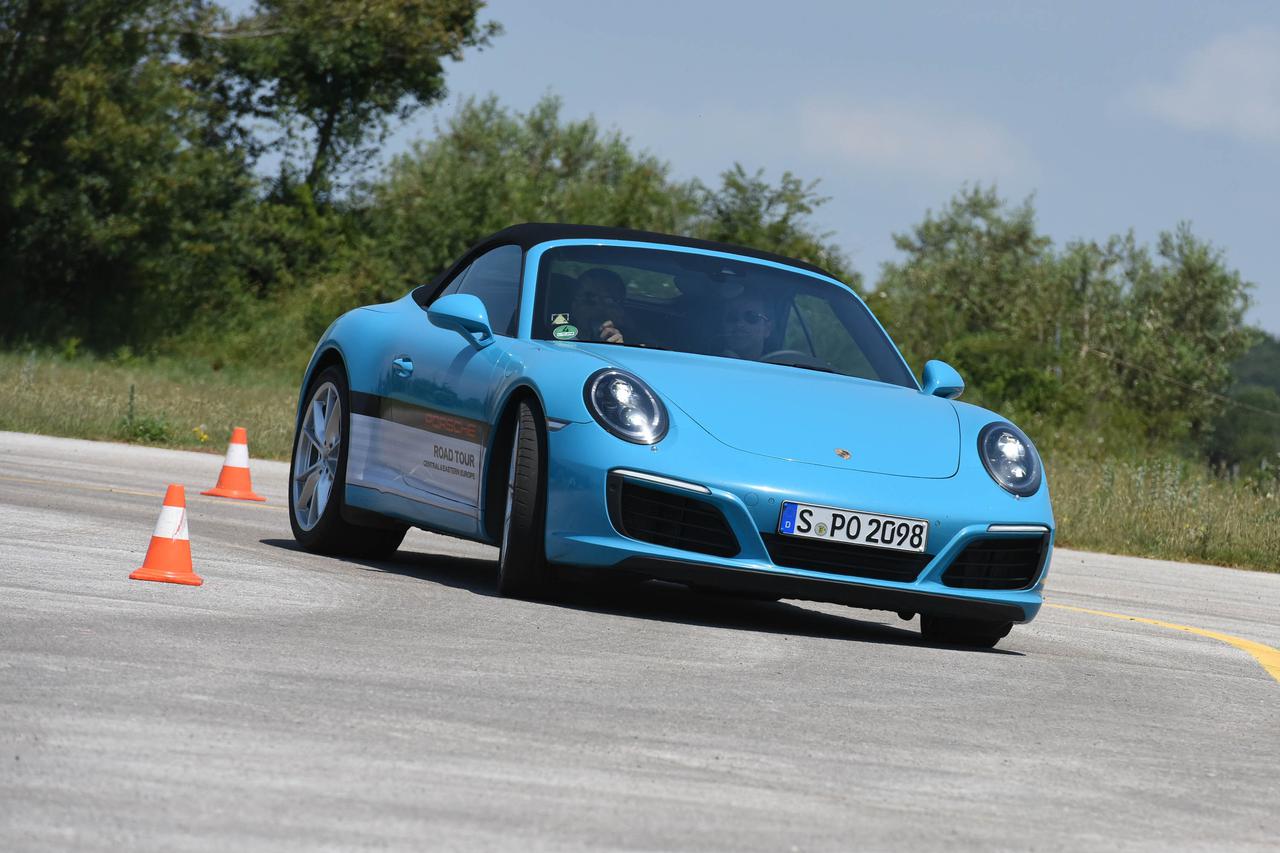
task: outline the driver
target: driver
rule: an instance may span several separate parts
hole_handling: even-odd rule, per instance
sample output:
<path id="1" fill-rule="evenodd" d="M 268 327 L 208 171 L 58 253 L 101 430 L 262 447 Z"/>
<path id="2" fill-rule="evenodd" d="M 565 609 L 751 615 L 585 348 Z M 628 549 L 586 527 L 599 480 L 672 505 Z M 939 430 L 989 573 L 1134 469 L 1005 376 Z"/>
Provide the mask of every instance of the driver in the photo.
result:
<path id="1" fill-rule="evenodd" d="M 579 339 L 617 344 L 624 344 L 624 337 L 619 324 L 625 326 L 627 322 L 624 302 L 626 287 L 621 277 L 610 270 L 598 267 L 584 271 L 578 278 L 578 285 L 571 303 L 571 315 L 583 333 Z"/>
<path id="2" fill-rule="evenodd" d="M 724 356 L 758 361 L 765 353 L 765 343 L 774 330 L 773 320 L 768 316 L 763 300 L 747 292 L 722 304 L 720 318 L 720 335 L 724 345 Z"/>

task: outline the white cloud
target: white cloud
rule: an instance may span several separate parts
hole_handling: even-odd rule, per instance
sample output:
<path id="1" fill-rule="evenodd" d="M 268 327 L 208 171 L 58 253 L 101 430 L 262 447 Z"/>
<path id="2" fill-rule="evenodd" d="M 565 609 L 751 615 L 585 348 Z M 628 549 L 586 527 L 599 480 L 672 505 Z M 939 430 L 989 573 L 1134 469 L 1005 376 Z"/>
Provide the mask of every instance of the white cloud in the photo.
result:
<path id="1" fill-rule="evenodd" d="M 676 164 L 678 172 L 711 176 L 737 161 L 750 168 L 789 169 L 803 177 L 820 177 L 841 172 L 863 177 L 883 177 L 954 188 L 960 182 L 998 182 L 1017 191 L 1031 188 L 1039 176 L 1039 166 L 1027 147 L 1001 125 L 979 117 L 919 104 L 860 104 L 838 98 L 812 97 L 796 102 L 765 107 L 718 104 L 673 113 L 646 105 L 629 105 L 599 117 L 605 125 L 625 128 L 635 143 Z"/>
<path id="2" fill-rule="evenodd" d="M 1028 148 L 1002 125 L 984 118 L 923 105 L 858 105 L 810 98 L 800 105 L 798 121 L 805 147 L 814 154 L 831 158 L 852 169 L 952 183 L 962 181 L 1006 181 L 1017 184 L 1033 181 L 1040 169 Z"/>
<path id="3" fill-rule="evenodd" d="M 1184 129 L 1221 132 L 1255 142 L 1280 143 L 1280 31 L 1255 29 L 1219 36 L 1191 55 L 1183 65 L 1178 79 L 1170 84 L 1146 86 L 1137 92 L 1137 101 L 1146 112 Z"/>

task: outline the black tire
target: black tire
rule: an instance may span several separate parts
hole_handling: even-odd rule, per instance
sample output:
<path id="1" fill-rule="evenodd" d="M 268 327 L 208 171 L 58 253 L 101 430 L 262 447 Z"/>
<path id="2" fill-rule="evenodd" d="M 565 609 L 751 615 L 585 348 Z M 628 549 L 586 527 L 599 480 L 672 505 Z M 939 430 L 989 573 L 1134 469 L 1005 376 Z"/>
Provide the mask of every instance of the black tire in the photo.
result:
<path id="1" fill-rule="evenodd" d="M 1012 622 L 996 622 L 926 614 L 921 614 L 921 633 L 927 641 L 938 644 L 992 648 L 1004 637 L 1008 635 L 1012 627 Z"/>
<path id="2" fill-rule="evenodd" d="M 337 366 L 330 366 L 319 372 L 308 385 L 305 400 L 312 401 L 326 384 L 333 386 L 340 408 L 340 434 L 337 441 L 336 465 L 332 465 L 331 484 L 327 499 L 314 520 L 300 520 L 300 506 L 310 506 L 299 502 L 305 497 L 304 480 L 297 486 L 295 479 L 300 458 L 299 442 L 307 441 L 303 434 L 304 425 L 310 422 L 308 412 L 310 401 L 306 404 L 296 424 L 289 478 L 289 517 L 295 540 L 307 551 L 331 555 L 386 558 L 395 553 L 407 532 L 407 525 L 389 520 L 377 526 L 364 526 L 351 523 L 343 517 L 346 466 L 350 442 L 350 410 L 348 385 L 344 369 Z M 315 455 L 321 455 L 317 446 Z"/>
<path id="3" fill-rule="evenodd" d="M 543 599 L 551 596 L 555 580 L 553 568 L 547 563 L 545 550 L 546 490 L 546 452 L 545 425 L 528 401 L 518 403 L 504 510 L 497 590 L 502 596 L 530 599 Z"/>

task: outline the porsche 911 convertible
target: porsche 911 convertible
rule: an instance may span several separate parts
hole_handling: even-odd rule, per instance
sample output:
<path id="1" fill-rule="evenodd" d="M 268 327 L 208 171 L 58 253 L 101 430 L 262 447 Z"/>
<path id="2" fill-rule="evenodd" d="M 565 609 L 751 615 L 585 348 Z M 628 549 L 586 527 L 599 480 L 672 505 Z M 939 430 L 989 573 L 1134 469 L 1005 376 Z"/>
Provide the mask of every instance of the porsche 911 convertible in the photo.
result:
<path id="1" fill-rule="evenodd" d="M 1038 613 L 1055 524 L 1039 455 L 1027 435 L 995 413 L 957 401 L 964 384 L 955 370 L 939 360 L 926 363 L 919 383 L 882 326 L 854 291 L 817 266 L 752 249 L 653 233 L 589 226 L 526 224 L 504 229 L 475 246 L 439 276 L 394 302 L 358 308 L 339 317 L 321 337 L 302 381 L 290 478 L 290 519 L 296 539 L 307 550 L 379 557 L 394 553 L 409 526 L 499 546 L 498 589 L 503 595 L 551 597 L 566 571 L 668 581 L 743 596 L 825 601 L 919 617 L 928 641 L 989 647 Z"/>

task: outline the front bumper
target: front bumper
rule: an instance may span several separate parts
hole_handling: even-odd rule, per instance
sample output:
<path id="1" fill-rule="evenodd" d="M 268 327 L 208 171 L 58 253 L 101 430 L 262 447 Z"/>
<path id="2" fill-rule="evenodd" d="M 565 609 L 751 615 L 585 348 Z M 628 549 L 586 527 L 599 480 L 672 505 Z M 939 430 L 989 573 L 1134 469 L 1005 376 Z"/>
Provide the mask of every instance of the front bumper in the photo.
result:
<path id="1" fill-rule="evenodd" d="M 571 423 L 548 434 L 550 463 L 547 498 L 547 558 L 559 564 L 616 569 L 655 578 L 771 596 L 834 602 L 862 608 L 1014 622 L 1029 622 L 1039 611 L 1054 531 L 1046 487 L 1027 500 L 1013 497 L 993 483 L 974 458 L 978 476 L 966 476 L 969 460 L 962 460 L 960 474 L 946 479 L 896 477 L 806 464 L 741 452 L 727 447 L 686 421 L 673 423 L 669 436 L 655 446 L 630 445 L 613 438 L 593 423 Z M 775 532 L 784 499 L 930 520 L 928 552 L 934 556 L 914 580 L 905 582 L 856 577 L 777 565 L 771 559 L 761 534 Z M 695 496 L 715 506 L 723 515 L 742 549 L 733 557 L 716 557 L 624 537 L 613 527 L 607 505 L 607 472 L 618 469 L 647 473 L 706 487 Z M 1046 536 L 1046 551 L 1039 576 L 1030 588 L 1015 590 L 967 589 L 944 585 L 941 577 L 957 555 L 976 539 Z M 990 525 L 1039 526 L 1043 532 L 991 532 Z M 689 491 L 650 480 L 645 486 L 689 495 Z"/>

